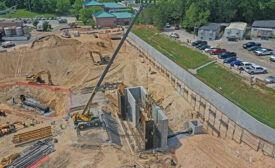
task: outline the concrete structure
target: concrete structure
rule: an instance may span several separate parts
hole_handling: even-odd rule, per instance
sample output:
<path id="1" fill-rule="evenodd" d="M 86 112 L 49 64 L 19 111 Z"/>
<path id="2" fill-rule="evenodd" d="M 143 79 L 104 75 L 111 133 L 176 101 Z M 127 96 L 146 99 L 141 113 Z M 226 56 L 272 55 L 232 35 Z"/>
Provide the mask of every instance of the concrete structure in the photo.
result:
<path id="1" fill-rule="evenodd" d="M 225 28 L 224 37 L 236 37 L 240 39 L 242 39 L 243 38 L 246 31 L 247 23 L 241 22 L 235 22 L 231 23 L 228 27 Z"/>
<path id="2" fill-rule="evenodd" d="M 188 129 L 192 129 L 192 135 L 201 134 L 203 133 L 203 125 L 197 120 L 191 120 L 193 121 L 189 121 L 185 123 L 185 128 Z"/>
<path id="3" fill-rule="evenodd" d="M 93 15 L 93 20 L 95 21 L 97 28 L 98 26 L 105 27 L 116 27 L 116 17 L 113 15 L 107 12 L 101 11 L 103 12 L 98 12 L 94 14 Z"/>
<path id="4" fill-rule="evenodd" d="M 209 23 L 199 28 L 198 35 L 198 40 L 215 40 L 219 38 L 220 38 L 220 32 L 221 28 L 220 24 L 216 23 Z"/>
<path id="5" fill-rule="evenodd" d="M 143 128 L 142 124 L 144 124 L 144 123 L 140 123 L 142 119 L 141 109 L 145 104 L 146 106 L 146 96 L 148 96 L 148 94 L 146 90 L 142 87 L 136 87 L 132 88 L 125 88 L 125 101 L 127 114 L 127 118 L 132 122 L 135 127 L 145 134 L 145 138 L 146 136 L 146 130 L 150 129 L 151 127 L 154 131 L 149 133 L 154 135 L 152 138 L 153 144 L 151 147 L 156 148 L 165 148 L 167 147 L 168 129 L 168 119 L 162 111 L 159 106 L 157 106 L 153 101 L 152 106 L 152 107 L 150 112 L 153 120 L 149 120 L 145 121 L 145 126 Z M 150 126 L 150 121 L 152 121 L 154 126 Z M 145 143 L 150 140 L 146 139 Z"/>
<path id="6" fill-rule="evenodd" d="M 95 21 L 97 28 L 98 26 L 105 27 L 116 27 L 118 25 L 129 25 L 133 16 L 131 13 L 123 12 L 115 13 L 111 13 L 103 11 L 101 11 L 94 14 L 93 15 L 93 20 Z"/>
<path id="7" fill-rule="evenodd" d="M 200 121 L 203 125 L 203 128 L 210 134 L 224 138 L 231 139 L 239 143 L 244 142 L 256 151 L 261 150 L 271 156 L 275 157 L 275 130 L 272 128 L 258 121 L 244 111 L 239 107 L 205 84 L 190 73 L 172 61 L 167 57 L 158 51 L 138 37 L 132 33 L 128 33 L 131 40 L 127 40 L 128 43 L 138 50 L 151 65 L 157 69 L 159 73 L 164 75 L 175 87 L 180 95 L 184 97 L 192 106 L 195 112 L 193 115 L 199 117 Z"/>
<path id="8" fill-rule="evenodd" d="M 260 36 L 271 37 L 275 37 L 275 20 L 257 20 L 259 21 L 254 21 L 252 27 L 251 32 L 251 36 Z"/>

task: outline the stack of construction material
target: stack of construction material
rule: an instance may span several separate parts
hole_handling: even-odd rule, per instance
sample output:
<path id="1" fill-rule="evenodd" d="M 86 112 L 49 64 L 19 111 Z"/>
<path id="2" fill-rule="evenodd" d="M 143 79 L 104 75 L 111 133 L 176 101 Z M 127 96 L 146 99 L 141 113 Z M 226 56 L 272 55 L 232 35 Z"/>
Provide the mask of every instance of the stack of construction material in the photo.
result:
<path id="1" fill-rule="evenodd" d="M 48 138 L 53 136 L 51 129 L 51 126 L 47 126 L 42 128 L 30 131 L 27 132 L 14 135 L 13 139 L 13 143 L 17 146 L 25 145 L 26 144 L 37 141 L 43 139 Z"/>
<path id="2" fill-rule="evenodd" d="M 10 168 L 26 168 L 34 164 L 46 156 L 55 151 L 54 146 L 51 141 L 53 139 L 47 139 L 43 141 L 39 141 L 32 146 L 26 149 L 20 153 L 19 157 L 16 158 L 12 163 L 5 167 Z"/>

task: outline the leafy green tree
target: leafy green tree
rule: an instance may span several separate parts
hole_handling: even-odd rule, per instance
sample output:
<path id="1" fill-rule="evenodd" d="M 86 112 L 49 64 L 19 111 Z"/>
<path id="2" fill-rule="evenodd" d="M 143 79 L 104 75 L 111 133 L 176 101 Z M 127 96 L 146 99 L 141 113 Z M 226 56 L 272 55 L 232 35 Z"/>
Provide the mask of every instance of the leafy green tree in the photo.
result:
<path id="1" fill-rule="evenodd" d="M 42 24 L 43 30 L 43 31 L 47 31 L 51 29 L 51 25 L 47 22 L 45 22 Z"/>
<path id="2" fill-rule="evenodd" d="M 92 15 L 97 12 L 102 11 L 103 11 L 103 8 L 99 7 L 92 7 L 90 8 L 84 8 L 80 10 L 80 14 L 79 16 L 81 21 L 86 25 L 91 18 L 92 20 Z"/>
<path id="3" fill-rule="evenodd" d="M 82 0 L 75 0 L 73 7 L 74 8 L 73 11 L 74 14 L 78 21 L 79 18 L 80 12 L 80 11 L 83 7 L 82 6 Z"/>
<path id="4" fill-rule="evenodd" d="M 5 10 L 7 8 L 4 2 L 0 2 L 0 10 Z"/>
<path id="5" fill-rule="evenodd" d="M 67 13 L 69 10 L 71 6 L 70 0 L 57 0 L 57 4 L 56 5 L 58 12 L 63 13 Z"/>
<path id="6" fill-rule="evenodd" d="M 36 27 L 39 22 L 38 20 L 34 20 L 33 22 L 33 26 L 35 26 Z"/>

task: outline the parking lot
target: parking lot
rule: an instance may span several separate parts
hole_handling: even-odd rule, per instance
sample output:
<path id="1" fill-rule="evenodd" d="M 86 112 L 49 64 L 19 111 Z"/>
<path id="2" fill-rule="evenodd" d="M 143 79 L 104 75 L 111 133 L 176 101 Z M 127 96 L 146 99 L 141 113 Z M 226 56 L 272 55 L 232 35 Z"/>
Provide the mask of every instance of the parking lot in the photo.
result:
<path id="1" fill-rule="evenodd" d="M 266 74 L 254 74 L 255 77 L 262 80 L 271 75 L 275 75 L 275 62 L 272 62 L 269 60 L 270 56 L 256 56 L 251 50 L 251 52 L 245 49 L 243 49 L 242 45 L 248 42 L 252 41 L 256 42 L 261 43 L 263 48 L 267 48 L 271 49 L 275 51 L 275 40 L 266 40 L 254 39 L 247 41 L 249 40 L 243 40 L 235 42 L 227 41 L 227 39 L 223 38 L 215 41 L 208 41 L 208 45 L 215 47 L 218 46 L 227 50 L 228 51 L 237 53 L 238 60 L 243 61 L 250 62 L 263 67 L 267 68 L 268 73 Z M 174 32 L 180 35 L 179 36 L 178 40 L 187 43 L 187 40 L 191 40 L 191 42 L 193 42 L 197 40 L 197 36 L 194 35 L 189 33 L 184 30 L 175 30 L 172 28 L 168 28 L 170 29 L 165 29 L 165 31 L 161 33 L 169 36 L 172 32 Z M 241 74 L 246 77 L 250 77 L 250 75 L 243 71 Z M 275 84 L 271 84 L 273 85 L 271 87 L 275 88 Z M 223 60 L 217 60 L 222 63 Z M 217 59 L 217 56 L 213 56 L 216 57 Z"/>

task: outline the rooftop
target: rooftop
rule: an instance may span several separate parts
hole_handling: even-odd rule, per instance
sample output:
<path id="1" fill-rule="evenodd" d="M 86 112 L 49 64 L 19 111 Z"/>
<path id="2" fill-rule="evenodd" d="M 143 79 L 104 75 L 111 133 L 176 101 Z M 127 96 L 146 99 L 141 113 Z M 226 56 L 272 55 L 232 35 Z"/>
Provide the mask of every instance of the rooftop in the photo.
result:
<path id="1" fill-rule="evenodd" d="M 122 19 L 127 18 L 131 18 L 134 16 L 130 13 L 126 12 L 121 12 L 117 13 L 111 13 L 117 17 L 115 18 Z"/>
<path id="2" fill-rule="evenodd" d="M 96 18 L 112 18 L 117 17 L 112 14 L 104 11 L 99 11 L 101 12 L 97 12 L 92 15 Z"/>
<path id="3" fill-rule="evenodd" d="M 103 6 L 103 4 L 99 2 L 92 0 L 93 1 L 84 2 L 83 5 L 86 6 Z"/>
<path id="4" fill-rule="evenodd" d="M 95 16 L 97 18 L 114 18 L 114 17 L 118 19 L 122 19 L 131 18 L 134 16 L 130 13 L 126 12 L 113 13 L 109 13 L 104 11 L 99 11 L 101 12 L 98 12 L 92 15 Z"/>
<path id="5" fill-rule="evenodd" d="M 254 21 L 252 27 L 256 27 L 269 28 L 275 28 L 275 20 L 256 20 L 258 21 Z"/>
<path id="6" fill-rule="evenodd" d="M 125 6 L 124 5 L 112 2 L 103 2 L 105 3 L 101 3 L 103 4 L 105 8 L 125 8 Z"/>
<path id="7" fill-rule="evenodd" d="M 220 29 L 220 24 L 216 23 L 207 23 L 207 24 L 199 28 L 201 30 L 216 30 Z"/>
<path id="8" fill-rule="evenodd" d="M 247 26 L 247 23 L 243 22 L 234 22 L 230 23 L 231 24 L 227 27 L 225 28 L 228 29 L 234 29 L 245 30 Z"/>

